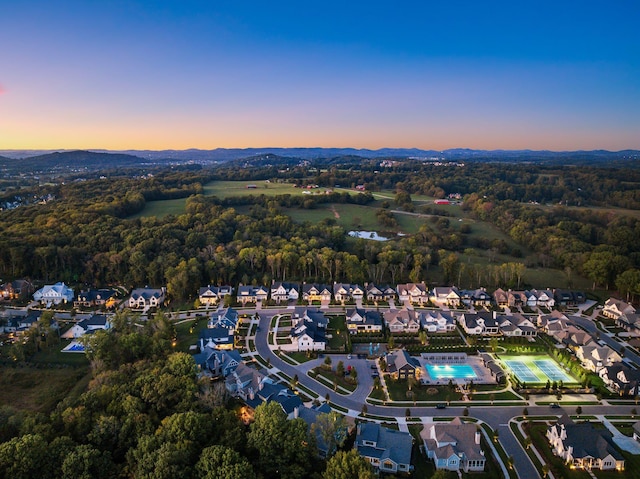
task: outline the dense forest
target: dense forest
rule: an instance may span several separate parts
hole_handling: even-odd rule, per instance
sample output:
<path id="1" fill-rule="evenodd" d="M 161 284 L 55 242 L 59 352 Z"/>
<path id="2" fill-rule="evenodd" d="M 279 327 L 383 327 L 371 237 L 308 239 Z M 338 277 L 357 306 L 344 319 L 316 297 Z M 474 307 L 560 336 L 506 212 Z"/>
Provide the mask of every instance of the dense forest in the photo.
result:
<path id="1" fill-rule="evenodd" d="M 372 479 L 373 475 L 364 461 L 357 454 L 340 451 L 327 461 L 319 459 L 315 443 L 316 429 L 310 431 L 303 419 L 288 420 L 280 405 L 274 402 L 257 407 L 254 422 L 248 427 L 243 424 L 229 402 L 223 383 L 211 383 L 208 378 L 198 382 L 193 356 L 185 353 L 172 353 L 171 341 L 175 334 L 172 324 L 160 313 L 139 328 L 127 312 L 115 315 L 112 332 L 101 331 L 86 340 L 90 348 L 91 382 L 82 394 L 70 395 L 49 413 L 28 413 L 5 406 L 0 408 L 0 477 L 15 479 L 102 479 L 121 477 L 168 479 L 210 478 L 241 479 L 311 478 L 338 479 L 354 471 L 361 479 Z M 331 435 L 333 425 L 342 420 L 331 415 L 331 420 L 319 421 L 320 427 L 330 428 L 320 434 Z"/>
<path id="2" fill-rule="evenodd" d="M 640 171 L 589 167 L 567 169 L 529 165 L 511 166 L 476 163 L 465 167 L 405 162 L 380 170 L 373 161 L 359 167 L 320 169 L 310 166 L 280 169 L 276 166 L 246 169 L 228 168 L 162 172 L 151 177 L 101 179 L 44 186 L 32 193 L 49 192 L 56 200 L 0 212 L 0 277 L 6 279 L 28 276 L 43 281 L 64 281 L 98 286 L 121 284 L 129 287 L 166 285 L 173 300 L 190 300 L 202 284 L 269 283 L 273 280 L 373 282 L 428 281 L 438 284 L 457 284 L 467 287 L 516 287 L 516 275 L 507 273 L 517 268 L 553 267 L 591 279 L 595 287 L 616 288 L 623 294 L 638 294 L 640 278 L 640 222 L 632 210 L 639 209 Z M 346 231 L 331 219 L 313 223 L 296 222 L 286 213 L 292 208 L 311 210 L 327 203 L 369 205 L 381 225 L 394 226 L 393 208 L 436 214 L 415 234 L 385 243 L 347 239 Z M 252 195 L 224 198 L 202 195 L 204 183 L 228 179 L 253 181 L 270 179 L 303 185 L 366 185 L 367 194 L 336 193 L 324 195 Z M 445 212 L 434 211 L 428 206 L 417 206 L 410 200 L 413 193 L 440 198 L 453 193 L 463 196 L 462 207 L 478 220 L 493 224 L 521 246 L 536 253 L 535 259 L 522 260 L 522 249 L 499 240 L 491 240 L 468 234 L 468 228 L 454 228 Z M 185 214 L 129 219 L 144 209 L 146 202 L 187 197 Z M 461 260 L 463 253 L 473 248 L 512 258 L 502 263 L 492 259 L 492 266 Z M 395 201 L 375 201 L 372 192 L 385 189 L 395 192 Z"/>

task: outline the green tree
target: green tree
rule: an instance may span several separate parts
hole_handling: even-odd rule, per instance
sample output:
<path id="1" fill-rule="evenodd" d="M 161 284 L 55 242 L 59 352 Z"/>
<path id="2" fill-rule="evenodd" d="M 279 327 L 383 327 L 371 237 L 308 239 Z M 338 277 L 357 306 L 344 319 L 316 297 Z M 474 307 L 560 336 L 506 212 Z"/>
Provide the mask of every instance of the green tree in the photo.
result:
<path id="1" fill-rule="evenodd" d="M 197 477 L 208 479 L 254 479 L 257 477 L 253 468 L 247 459 L 243 457 L 236 451 L 224 446 L 217 445 L 204 448 L 196 465 Z"/>
<path id="2" fill-rule="evenodd" d="M 116 468 L 110 456 L 109 452 L 99 450 L 90 445 L 79 445 L 65 457 L 61 467 L 62 479 L 91 479 L 95 478 L 99 479 L 116 478 Z"/>
<path id="3" fill-rule="evenodd" d="M 347 451 L 338 451 L 332 458 L 327 461 L 327 465 L 322 479 L 374 479 L 375 476 L 370 466 L 365 459 L 361 457 L 355 449 Z"/>
<path id="4" fill-rule="evenodd" d="M 254 421 L 251 425 L 247 438 L 248 446 L 256 456 L 255 464 L 257 469 L 267 478 L 274 478 L 279 477 L 292 479 L 304 476 L 309 464 L 317 452 L 316 446 L 307 433 L 306 423 L 301 419 L 288 420 L 280 405 L 274 401 L 258 406 L 255 411 Z"/>
<path id="5" fill-rule="evenodd" d="M 343 446 L 348 434 L 348 425 L 344 416 L 334 411 L 327 413 L 322 413 L 317 416 L 316 420 L 311 426 L 311 433 L 318 438 L 317 445 L 326 450 L 327 457 L 333 455 L 336 449 Z"/>

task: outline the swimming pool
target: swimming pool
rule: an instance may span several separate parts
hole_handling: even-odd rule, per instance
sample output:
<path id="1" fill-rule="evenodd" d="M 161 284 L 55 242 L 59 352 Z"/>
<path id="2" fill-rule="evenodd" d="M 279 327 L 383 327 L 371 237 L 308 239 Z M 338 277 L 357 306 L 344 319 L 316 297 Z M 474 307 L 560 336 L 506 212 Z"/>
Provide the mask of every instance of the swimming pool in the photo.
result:
<path id="1" fill-rule="evenodd" d="M 478 377 L 474 370 L 470 365 L 466 364 L 440 365 L 432 365 L 428 364 L 425 366 L 432 379 L 436 380 L 443 379 L 474 379 Z"/>

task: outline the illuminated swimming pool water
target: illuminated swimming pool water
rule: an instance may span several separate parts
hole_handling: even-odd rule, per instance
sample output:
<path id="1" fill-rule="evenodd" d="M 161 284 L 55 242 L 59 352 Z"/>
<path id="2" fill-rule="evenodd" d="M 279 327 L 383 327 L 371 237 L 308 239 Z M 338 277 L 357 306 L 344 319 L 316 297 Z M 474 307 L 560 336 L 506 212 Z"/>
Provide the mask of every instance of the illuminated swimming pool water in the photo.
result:
<path id="1" fill-rule="evenodd" d="M 426 365 L 426 368 L 431 378 L 436 380 L 443 379 L 473 379 L 478 377 L 471 366 L 467 364 L 455 364 L 453 365 Z"/>

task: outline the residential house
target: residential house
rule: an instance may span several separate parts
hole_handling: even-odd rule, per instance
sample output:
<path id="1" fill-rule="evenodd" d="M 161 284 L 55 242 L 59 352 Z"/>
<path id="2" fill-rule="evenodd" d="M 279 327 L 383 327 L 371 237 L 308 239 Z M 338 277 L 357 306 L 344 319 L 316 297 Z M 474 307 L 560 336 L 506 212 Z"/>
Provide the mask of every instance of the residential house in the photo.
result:
<path id="1" fill-rule="evenodd" d="M 411 456 L 413 441 L 411 434 L 407 432 L 398 431 L 386 428 L 376 423 L 363 423 L 358 424 L 355 445 L 359 455 L 366 459 L 375 469 L 381 472 L 393 473 L 402 472 L 409 473 L 413 468 L 411 465 Z"/>
<path id="2" fill-rule="evenodd" d="M 583 292 L 579 291 L 568 290 L 562 289 L 555 289 L 553 292 L 555 304 L 561 306 L 575 306 L 584 303 L 586 300 L 586 296 Z"/>
<path id="3" fill-rule="evenodd" d="M 565 414 L 547 430 L 546 436 L 549 441 L 553 454 L 561 458 L 573 468 L 589 470 L 593 469 L 622 471 L 625 467 L 625 461 L 623 457 L 613 444 L 612 433 L 605 429 L 599 429 L 589 422 L 576 423 Z"/>
<path id="4" fill-rule="evenodd" d="M 266 301 L 268 297 L 269 292 L 268 288 L 264 286 L 244 285 L 239 285 L 237 292 L 237 301 L 244 306 L 248 303 L 256 303 L 260 301 Z"/>
<path id="5" fill-rule="evenodd" d="M 31 311 L 23 316 L 19 316 L 15 317 L 15 334 L 20 335 L 32 328 L 35 327 L 40 319 L 42 313 L 39 311 Z M 57 322 L 52 321 L 51 327 L 57 330 Z"/>
<path id="6" fill-rule="evenodd" d="M 427 457 L 434 460 L 436 469 L 442 469 L 451 471 L 476 472 L 484 471 L 486 461 L 485 454 L 481 446 L 481 437 L 480 426 L 474 423 L 464 423 L 457 417 L 448 423 L 439 422 L 423 429 L 420 434 L 423 441 Z"/>
<path id="7" fill-rule="evenodd" d="M 430 301 L 434 304 L 440 307 L 456 308 L 460 307 L 461 303 L 461 299 L 459 291 L 456 287 L 434 287 L 430 295 Z"/>
<path id="8" fill-rule="evenodd" d="M 30 281 L 23 279 L 17 280 L 0 285 L 0 300 L 10 300 L 27 298 L 33 294 L 35 290 L 34 286 Z"/>
<path id="9" fill-rule="evenodd" d="M 235 345 L 234 341 L 235 337 L 235 330 L 224 327 L 217 324 L 201 330 L 199 340 L 200 350 L 203 350 L 207 348 L 222 350 L 232 350 Z"/>
<path id="10" fill-rule="evenodd" d="M 461 301 L 464 305 L 476 307 L 489 307 L 493 300 L 491 295 L 487 292 L 485 288 L 480 288 L 473 290 L 461 290 L 460 295 Z"/>
<path id="11" fill-rule="evenodd" d="M 340 302 L 344 304 L 345 302 L 362 300 L 365 292 L 363 287 L 359 285 L 355 284 L 341 283 L 334 283 L 333 291 L 333 295 L 336 302 Z"/>
<path id="12" fill-rule="evenodd" d="M 569 323 L 565 329 L 555 332 L 551 335 L 555 340 L 563 344 L 571 350 L 575 351 L 580 347 L 585 346 L 595 341 L 594 338 L 587 332 Z"/>
<path id="13" fill-rule="evenodd" d="M 92 314 L 90 317 L 83 319 L 75 324 L 69 329 L 61 335 L 62 338 L 67 339 L 75 339 L 94 332 L 98 330 L 108 330 L 111 326 L 108 316 L 101 314 Z"/>
<path id="14" fill-rule="evenodd" d="M 205 346 L 200 353 L 194 355 L 194 360 L 202 375 L 213 378 L 218 377 L 227 377 L 243 362 L 239 352 L 235 350 L 224 351 Z"/>
<path id="15" fill-rule="evenodd" d="M 616 320 L 624 314 L 632 314 L 636 313 L 636 309 L 632 305 L 625 302 L 621 300 L 613 298 L 609 298 L 605 303 L 603 308 L 602 313 L 605 317 Z"/>
<path id="16" fill-rule="evenodd" d="M 107 308 L 112 308 L 117 304 L 116 297 L 117 292 L 112 289 L 91 289 L 86 291 L 82 291 L 78 294 L 74 303 L 74 307 L 84 307 L 89 308 L 105 306 Z"/>
<path id="17" fill-rule="evenodd" d="M 240 322 L 239 314 L 236 310 L 230 307 L 225 308 L 221 308 L 211 314 L 208 323 L 208 328 L 220 327 L 225 328 L 231 331 L 236 330 Z"/>
<path id="18" fill-rule="evenodd" d="M 404 308 L 400 310 L 392 310 L 388 311 L 383 314 L 385 324 L 391 333 L 417 333 L 420 328 L 420 314 L 414 310 Z"/>
<path id="19" fill-rule="evenodd" d="M 466 333 L 470 335 L 495 335 L 500 333 L 499 325 L 496 319 L 496 313 L 487 312 L 469 313 L 465 312 L 458 317 L 458 322 Z"/>
<path id="20" fill-rule="evenodd" d="M 509 290 L 507 293 L 507 303 L 508 307 L 513 308 L 517 308 L 522 307 L 527 305 L 527 295 L 525 291 L 519 291 Z"/>
<path id="21" fill-rule="evenodd" d="M 493 295 L 495 303 L 500 307 L 505 307 L 509 306 L 509 294 L 502 289 L 500 288 L 499 288 L 494 291 Z"/>
<path id="22" fill-rule="evenodd" d="M 429 292 L 424 282 L 419 283 L 414 283 L 398 284 L 396 290 L 400 301 L 414 305 L 424 306 L 428 304 L 429 300 Z"/>
<path id="23" fill-rule="evenodd" d="M 551 334 L 550 331 L 557 330 L 565 329 L 569 323 L 568 317 L 561 312 L 556 310 L 555 310 L 548 314 L 547 315 L 541 314 L 538 315 L 536 325 L 540 328 L 547 334 Z"/>
<path id="24" fill-rule="evenodd" d="M 326 329 L 328 325 L 328 320 L 321 311 L 315 308 L 296 307 L 292 314 L 292 327 L 290 335 L 293 344 L 297 346 L 298 351 L 322 351 L 326 349 Z"/>
<path id="25" fill-rule="evenodd" d="M 245 401 L 255 398 L 255 394 L 267 384 L 274 384 L 273 380 L 266 375 L 251 367 L 250 367 L 243 362 L 237 365 L 236 369 L 229 374 L 226 379 L 225 384 L 227 391 L 234 397 L 239 398 Z"/>
<path id="26" fill-rule="evenodd" d="M 615 363 L 622 361 L 622 357 L 618 353 L 608 346 L 604 345 L 602 346 L 595 342 L 591 342 L 590 344 L 583 346 L 579 346 L 576 350 L 576 356 L 581 362 L 583 367 L 591 371 L 598 372 L 604 367 L 610 366 Z"/>
<path id="27" fill-rule="evenodd" d="M 33 299 L 48 307 L 52 305 L 57 305 L 64 303 L 72 302 L 74 298 L 74 291 L 63 282 L 59 282 L 52 285 L 47 285 L 33 293 Z"/>
<path id="28" fill-rule="evenodd" d="M 300 292 L 300 285 L 294 283 L 282 282 L 274 282 L 271 287 L 271 299 L 277 303 L 293 301 L 291 302 L 297 302 L 299 298 Z"/>
<path id="29" fill-rule="evenodd" d="M 145 310 L 149 308 L 156 308 L 162 305 L 165 302 L 166 288 L 150 288 L 146 287 L 144 288 L 137 288 L 132 291 L 128 303 L 128 308 L 136 310 Z"/>
<path id="30" fill-rule="evenodd" d="M 397 294 L 396 290 L 391 287 L 387 285 L 377 285 L 373 283 L 365 284 L 366 293 L 368 301 L 377 303 L 379 302 L 392 300 L 396 298 Z"/>
<path id="31" fill-rule="evenodd" d="M 499 325 L 499 329 L 503 336 L 508 337 L 533 337 L 537 336 L 538 329 L 532 322 L 521 314 L 517 313 L 512 315 L 499 315 L 495 317 Z"/>
<path id="32" fill-rule="evenodd" d="M 443 311 L 430 311 L 432 310 L 423 312 L 419 316 L 422 329 L 430 333 L 450 332 L 456 330 L 456 321 L 454 317 L 451 313 Z"/>
<path id="33" fill-rule="evenodd" d="M 640 395 L 640 370 L 634 369 L 623 362 L 617 362 L 609 366 L 603 367 L 598 373 L 608 387 L 622 396 L 632 396 Z"/>
<path id="34" fill-rule="evenodd" d="M 387 355 L 385 359 L 387 366 L 387 370 L 395 379 L 408 379 L 409 377 L 418 378 L 419 376 L 419 372 L 420 364 L 417 358 L 410 356 L 408 352 L 404 350 L 399 350 Z"/>
<path id="35" fill-rule="evenodd" d="M 636 313 L 630 314 L 626 314 L 626 313 L 619 316 L 616 321 L 616 325 L 623 328 L 628 331 L 632 332 L 636 332 L 640 331 L 640 314 Z"/>
<path id="36" fill-rule="evenodd" d="M 303 300 L 310 303 L 314 301 L 326 302 L 330 302 L 332 296 L 331 289 L 329 286 L 322 284 L 311 284 L 304 283 L 302 287 L 302 296 Z"/>
<path id="37" fill-rule="evenodd" d="M 553 308 L 555 305 L 555 299 L 552 290 L 538 290 L 534 289 L 525 292 L 529 295 L 528 300 L 528 305 L 531 307 L 543 307 L 549 309 Z M 533 298 L 535 298 L 535 305 L 533 302 Z"/>
<path id="38" fill-rule="evenodd" d="M 199 288 L 199 292 L 198 296 L 201 306 L 208 307 L 215 306 L 224 301 L 224 298 L 233 294 L 234 288 L 230 286 L 226 285 L 220 286 L 214 286 L 208 285 L 208 286 Z"/>
<path id="39" fill-rule="evenodd" d="M 369 311 L 359 308 L 348 308 L 346 311 L 346 324 L 350 334 L 364 333 L 369 334 L 380 334 L 382 331 L 382 315 L 377 311 Z"/>

